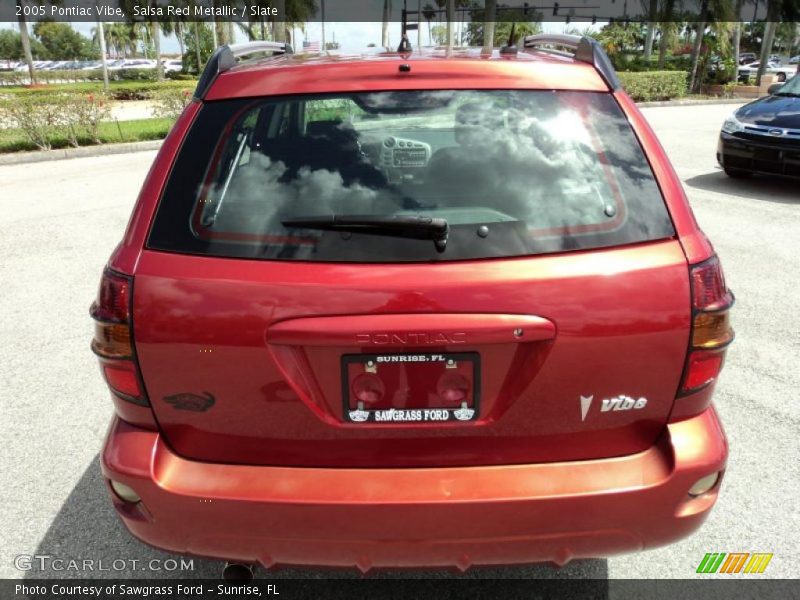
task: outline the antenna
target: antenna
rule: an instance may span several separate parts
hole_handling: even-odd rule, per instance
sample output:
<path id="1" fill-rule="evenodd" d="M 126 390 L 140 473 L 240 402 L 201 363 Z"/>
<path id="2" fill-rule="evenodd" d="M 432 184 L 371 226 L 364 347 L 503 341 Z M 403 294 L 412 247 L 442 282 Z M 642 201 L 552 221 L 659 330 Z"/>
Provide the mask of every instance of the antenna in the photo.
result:
<path id="1" fill-rule="evenodd" d="M 408 53 L 412 52 L 412 48 L 408 36 L 407 32 L 409 28 L 407 21 L 408 17 L 408 13 L 406 4 L 406 0 L 404 0 L 403 8 L 401 14 L 401 39 L 397 49 L 397 53 Z"/>
<path id="2" fill-rule="evenodd" d="M 515 43 L 515 22 L 512 22 L 511 30 L 508 39 L 507 44 L 500 49 L 500 54 L 517 54 L 517 49 Z"/>

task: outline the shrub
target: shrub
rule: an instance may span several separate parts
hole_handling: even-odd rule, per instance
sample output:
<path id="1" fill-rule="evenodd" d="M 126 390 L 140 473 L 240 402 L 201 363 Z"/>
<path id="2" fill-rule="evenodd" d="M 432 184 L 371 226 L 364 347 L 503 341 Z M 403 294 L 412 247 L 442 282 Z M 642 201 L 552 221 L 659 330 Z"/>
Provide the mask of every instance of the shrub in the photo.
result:
<path id="1" fill-rule="evenodd" d="M 9 125 L 20 129 L 29 141 L 42 150 L 51 150 L 53 139 L 65 137 L 70 145 L 77 147 L 80 139 L 88 139 L 95 143 L 100 143 L 98 132 L 100 122 L 111 114 L 106 99 L 101 95 L 52 94 L 50 95 L 29 95 L 18 97 L 4 97 L 0 102 L 0 112 Z"/>
<path id="2" fill-rule="evenodd" d="M 109 76 L 116 80 L 129 81 L 150 81 L 155 82 L 157 76 L 156 69 L 127 68 L 109 72 Z"/>
<path id="3" fill-rule="evenodd" d="M 13 127 L 19 128 L 32 143 L 41 150 L 49 150 L 51 146 L 51 138 L 57 131 L 61 123 L 61 116 L 63 109 L 63 98 L 36 96 L 25 96 L 27 97 L 15 98 L 3 97 L 0 101 L 0 112 L 3 122 Z"/>
<path id="4" fill-rule="evenodd" d="M 176 89 L 166 89 L 157 91 L 153 96 L 153 106 L 152 111 L 154 116 L 166 118 L 177 119 L 190 101 L 192 97 L 192 90 L 188 88 Z"/>
<path id="5" fill-rule="evenodd" d="M 27 81 L 27 73 L 11 71 L 9 72 L 0 72 L 0 86 L 16 86 L 25 84 Z"/>
<path id="6" fill-rule="evenodd" d="M 140 120 L 117 122 L 105 121 L 100 124 L 98 134 L 100 141 L 104 143 L 127 142 L 162 139 L 166 136 L 172 125 L 172 121 L 168 119 L 144 119 Z M 0 129 L 0 154 L 4 153 L 36 150 L 37 148 L 20 129 Z M 50 138 L 51 148 L 63 148 L 73 145 L 60 127 Z M 77 138 L 81 145 L 93 144 L 95 142 L 82 134 Z"/>
<path id="7" fill-rule="evenodd" d="M 101 143 L 98 133 L 100 122 L 110 117 L 110 108 L 104 95 L 86 94 L 88 95 L 66 95 L 67 100 L 63 105 L 68 112 L 62 114 L 63 123 L 67 130 L 70 144 L 76 147 L 79 145 L 78 139 L 84 134 L 95 143 Z"/>
<path id="8" fill-rule="evenodd" d="M 618 72 L 623 87 L 633 100 L 639 102 L 648 101 L 667 100 L 685 96 L 687 92 L 687 81 L 688 73 L 681 71 L 648 71 L 644 72 Z"/>
<path id="9" fill-rule="evenodd" d="M 115 100 L 139 100 L 150 99 L 158 90 L 169 89 L 184 89 L 188 87 L 193 87 L 193 82 L 177 81 L 150 82 L 146 81 L 115 81 L 111 80 L 109 90 L 109 98 Z M 18 96 L 27 95 L 79 94 L 99 94 L 103 92 L 103 86 L 101 82 L 82 82 L 80 83 L 64 83 L 59 85 L 27 87 L 23 86 L 0 88 L 4 94 L 13 94 Z"/>
<path id="10" fill-rule="evenodd" d="M 170 71 L 165 73 L 166 79 L 180 81 L 196 81 L 198 75 L 181 71 Z"/>

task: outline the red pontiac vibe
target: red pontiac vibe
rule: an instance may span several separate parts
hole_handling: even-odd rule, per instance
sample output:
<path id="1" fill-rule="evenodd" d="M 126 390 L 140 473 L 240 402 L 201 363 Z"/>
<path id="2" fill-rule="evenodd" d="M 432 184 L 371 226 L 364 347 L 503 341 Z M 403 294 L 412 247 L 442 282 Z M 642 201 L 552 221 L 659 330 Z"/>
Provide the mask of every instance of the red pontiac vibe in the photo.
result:
<path id="1" fill-rule="evenodd" d="M 716 501 L 727 458 L 726 439 L 711 400 L 732 333 L 727 315 L 733 301 L 712 246 L 698 227 L 677 177 L 648 124 L 623 90 L 602 49 L 590 38 L 538 35 L 491 55 L 469 50 L 384 53 L 360 57 L 295 55 L 283 44 L 260 42 L 219 48 L 204 71 L 193 100 L 171 131 L 150 170 L 122 241 L 109 260 L 92 313 L 97 325 L 93 346 L 116 408 L 101 458 L 115 508 L 134 537 L 169 551 L 223 559 L 233 566 L 316 565 L 368 568 L 435 567 L 551 562 L 632 552 L 674 542 L 698 529 Z"/>

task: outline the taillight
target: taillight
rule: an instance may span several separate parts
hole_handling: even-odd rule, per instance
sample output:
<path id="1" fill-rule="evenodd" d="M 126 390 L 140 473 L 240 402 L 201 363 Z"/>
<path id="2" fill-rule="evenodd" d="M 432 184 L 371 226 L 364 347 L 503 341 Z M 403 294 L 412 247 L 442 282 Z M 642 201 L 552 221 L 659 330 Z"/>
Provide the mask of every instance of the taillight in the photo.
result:
<path id="1" fill-rule="evenodd" d="M 684 396 L 698 391 L 712 383 L 718 376 L 723 366 L 726 348 L 732 342 L 734 334 L 729 321 L 729 312 L 734 300 L 732 293 L 727 289 L 718 257 L 714 256 L 702 263 L 691 267 L 690 275 L 692 298 L 692 325 L 691 342 L 679 395 Z"/>
<path id="2" fill-rule="evenodd" d="M 99 358 L 103 375 L 109 387 L 116 398 L 141 406 L 149 406 L 149 402 L 141 384 L 141 378 L 135 358 L 131 326 L 131 303 L 132 279 L 106 268 L 102 278 L 97 299 L 91 306 L 90 313 L 95 322 L 95 333 L 91 345 L 92 350 Z"/>

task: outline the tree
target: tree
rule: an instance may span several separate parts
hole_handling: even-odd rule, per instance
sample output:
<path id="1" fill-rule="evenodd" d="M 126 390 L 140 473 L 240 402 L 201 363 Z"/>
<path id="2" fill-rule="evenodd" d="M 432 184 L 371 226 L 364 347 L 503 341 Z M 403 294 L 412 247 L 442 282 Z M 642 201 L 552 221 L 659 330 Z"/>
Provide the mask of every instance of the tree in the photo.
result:
<path id="1" fill-rule="evenodd" d="M 31 85 L 36 83 L 35 76 L 35 70 L 34 68 L 29 35 L 26 18 L 24 14 L 24 10 L 18 10 L 18 21 L 21 44 L 24 57 L 28 67 L 30 81 Z M 16 0 L 18 8 L 24 8 L 24 0 Z"/>
<path id="2" fill-rule="evenodd" d="M 515 38 L 521 39 L 527 36 L 536 34 L 541 32 L 541 14 L 532 9 L 526 13 L 523 8 L 518 10 L 505 10 L 499 16 L 503 19 L 494 22 L 494 33 L 492 43 L 493 47 L 505 45 L 508 41 L 511 32 L 512 24 L 514 24 Z M 484 9 L 477 8 L 470 11 L 470 22 L 466 29 L 466 42 L 470 45 L 486 47 L 487 43 L 485 38 L 486 32 L 485 28 L 487 20 Z"/>
<path id="3" fill-rule="evenodd" d="M 696 32 L 691 57 L 692 61 L 689 82 L 689 90 L 693 92 L 697 84 L 697 73 L 700 54 L 708 17 L 709 0 L 702 0 L 699 20 L 696 25 Z"/>
<path id="4" fill-rule="evenodd" d="M 164 21 L 160 22 L 161 33 L 166 36 L 174 35 L 179 45 L 181 55 L 184 55 L 184 47 L 183 32 L 185 24 L 183 20 L 179 20 L 177 21 Z"/>
<path id="5" fill-rule="evenodd" d="M 187 72 L 200 73 L 214 49 L 213 44 L 213 37 L 209 26 L 205 23 L 194 21 L 192 24 L 192 30 L 184 33 L 185 52 L 183 56 L 183 70 Z"/>
<path id="6" fill-rule="evenodd" d="M 117 57 L 126 58 L 134 53 L 135 46 L 132 47 L 131 38 L 132 33 L 130 26 L 124 23 L 107 23 L 103 26 L 106 39 L 106 43 L 110 53 Z"/>
<path id="7" fill-rule="evenodd" d="M 0 30 L 0 58 L 8 60 L 18 60 L 22 59 L 24 55 L 20 38 L 20 34 L 12 30 L 5 30 Z"/>
<path id="8" fill-rule="evenodd" d="M 495 26 L 497 0 L 486 0 L 485 5 L 484 27 L 483 34 L 483 50 L 487 52 L 491 51 L 494 46 Z"/>
<path id="9" fill-rule="evenodd" d="M 433 44 L 441 46 L 446 44 L 447 40 L 447 28 L 442 25 L 437 25 L 432 27 Z"/>
<path id="10" fill-rule="evenodd" d="M 649 62 L 652 52 L 656 27 L 657 29 L 657 24 L 658 0 L 649 0 L 648 20 L 647 29 L 647 34 L 644 47 L 644 58 Z"/>
<path id="11" fill-rule="evenodd" d="M 431 21 L 435 18 L 436 14 L 436 10 L 431 4 L 426 4 L 422 12 L 424 17 L 427 22 L 428 28 L 428 35 L 429 45 L 433 44 L 431 28 Z"/>
<path id="12" fill-rule="evenodd" d="M 90 41 L 72 28 L 69 24 L 62 22 L 46 21 L 42 20 L 33 25 L 33 33 L 45 49 L 46 59 L 51 60 L 81 60 L 98 58 L 99 54 Z"/>
<path id="13" fill-rule="evenodd" d="M 677 25 L 673 20 L 675 0 L 665 0 L 663 15 L 663 21 L 659 22 L 661 34 L 660 35 L 659 46 L 658 69 L 663 71 L 666 61 L 666 53 L 677 32 Z"/>
<path id="14" fill-rule="evenodd" d="M 696 91 L 704 77 L 699 68 L 707 26 L 711 23 L 711 31 L 716 37 L 717 42 L 727 46 L 726 41 L 729 37 L 732 30 L 733 7 L 729 0 L 701 0 L 699 19 L 696 28 L 695 37 L 692 50 L 692 62 L 690 76 L 689 91 Z"/>
<path id="15" fill-rule="evenodd" d="M 595 37 L 601 44 L 611 59 L 615 61 L 620 61 L 622 55 L 637 53 L 644 43 L 646 34 L 643 25 L 639 23 L 629 23 L 613 22 L 603 27 Z"/>
<path id="16" fill-rule="evenodd" d="M 756 76 L 756 85 L 760 87 L 762 78 L 765 72 L 770 54 L 771 53 L 777 27 L 779 4 L 778 0 L 768 0 L 767 11 L 767 20 L 761 48 L 759 65 Z"/>
<path id="17" fill-rule="evenodd" d="M 109 87 L 109 80 L 107 64 L 107 49 L 104 24 L 97 15 L 96 19 L 97 27 L 93 28 L 93 42 L 97 44 L 100 49 L 101 65 L 103 80 L 104 91 L 108 93 Z"/>
<path id="18" fill-rule="evenodd" d="M 738 74 L 739 59 L 741 42 L 742 24 L 741 22 L 737 20 L 734 25 L 733 48 L 733 61 Z M 736 18 L 739 19 L 741 14 L 744 0 L 736 0 L 735 13 Z"/>
<path id="19" fill-rule="evenodd" d="M 164 66 L 161 59 L 161 55 L 160 36 L 161 32 L 159 23 L 155 20 L 151 20 L 149 24 L 151 30 L 154 47 L 156 62 L 156 77 L 157 81 L 163 81 L 164 77 Z"/>
<path id="20" fill-rule="evenodd" d="M 277 42 L 286 42 L 286 0 L 274 0 L 274 7 L 276 11 L 276 15 L 273 22 L 273 39 Z"/>

